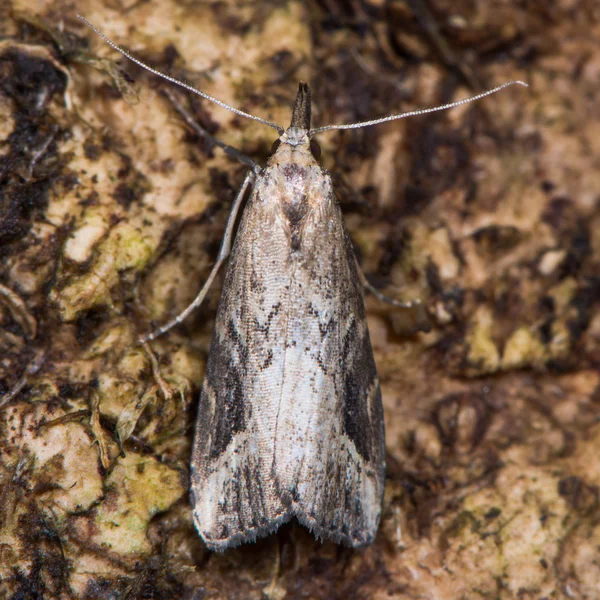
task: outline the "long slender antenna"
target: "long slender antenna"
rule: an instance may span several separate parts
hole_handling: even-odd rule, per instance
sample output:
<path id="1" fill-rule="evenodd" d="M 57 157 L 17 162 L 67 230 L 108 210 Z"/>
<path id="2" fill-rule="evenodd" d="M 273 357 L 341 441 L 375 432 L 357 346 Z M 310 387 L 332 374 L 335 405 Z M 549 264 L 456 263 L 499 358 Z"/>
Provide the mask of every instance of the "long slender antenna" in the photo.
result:
<path id="1" fill-rule="evenodd" d="M 151 73 L 179 86 L 204 98 L 240 116 L 254 120 L 277 130 L 280 135 L 284 133 L 284 128 L 273 122 L 255 116 L 236 108 L 205 93 L 195 88 L 190 85 L 163 73 L 141 61 L 112 41 L 81 15 L 75 15 L 89 27 L 107 43 L 111 47 L 133 62 Z"/>
<path id="2" fill-rule="evenodd" d="M 483 92 L 472 97 L 439 106 L 416 110 L 404 113 L 391 115 L 373 120 L 349 124 L 323 126 L 309 131 L 309 137 L 321 132 L 333 130 L 340 130 L 360 128 L 375 125 L 389 121 L 396 120 L 412 116 L 421 115 L 448 109 L 476 101 L 480 99 L 495 93 L 509 86 L 517 84 L 527 87 L 529 86 L 521 80 L 513 80 L 505 83 L 490 90 Z"/>

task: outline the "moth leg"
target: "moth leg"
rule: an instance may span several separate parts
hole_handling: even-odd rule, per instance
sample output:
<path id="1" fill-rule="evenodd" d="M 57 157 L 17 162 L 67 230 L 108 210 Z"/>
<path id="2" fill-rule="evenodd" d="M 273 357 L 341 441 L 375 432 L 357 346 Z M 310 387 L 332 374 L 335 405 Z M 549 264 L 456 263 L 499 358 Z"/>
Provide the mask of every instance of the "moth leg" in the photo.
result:
<path id="1" fill-rule="evenodd" d="M 247 166 L 256 173 L 260 172 L 260 167 L 253 159 L 232 146 L 228 145 L 214 137 L 196 122 L 191 115 L 182 105 L 170 89 L 164 89 L 163 93 L 173 105 L 175 109 L 187 124 L 200 137 L 207 140 L 213 145 L 220 147 L 227 155 Z"/>
<path id="2" fill-rule="evenodd" d="M 362 285 L 379 300 L 408 311 L 408 315 L 401 319 L 396 325 L 397 331 L 407 335 L 412 335 L 418 331 L 422 331 L 427 332 L 431 330 L 431 324 L 426 305 L 424 301 L 419 298 L 412 301 L 402 301 L 386 296 L 374 287 L 367 279 L 356 260 L 357 271 Z"/>
<path id="3" fill-rule="evenodd" d="M 356 263 L 360 281 L 364 288 L 368 290 L 372 294 L 379 300 L 399 308 L 410 309 L 423 305 L 423 301 L 419 298 L 411 301 L 401 301 L 385 295 L 374 287 L 367 279 L 357 260 Z"/>
<path id="4" fill-rule="evenodd" d="M 229 215 L 220 250 L 216 261 L 204 285 L 192 303 L 176 317 L 165 325 L 138 340 L 142 344 L 153 340 L 166 332 L 183 321 L 190 313 L 201 305 L 219 269 L 230 253 L 232 242 L 234 226 L 238 212 L 246 191 L 248 187 L 254 179 L 254 173 L 250 170 L 246 175 L 241 187 L 235 199 Z"/>
<path id="5" fill-rule="evenodd" d="M 142 345 L 150 362 L 153 376 L 157 385 L 163 396 L 164 400 L 169 401 L 173 396 L 173 392 L 168 385 L 162 376 L 159 363 L 151 347 L 147 342 Z"/>

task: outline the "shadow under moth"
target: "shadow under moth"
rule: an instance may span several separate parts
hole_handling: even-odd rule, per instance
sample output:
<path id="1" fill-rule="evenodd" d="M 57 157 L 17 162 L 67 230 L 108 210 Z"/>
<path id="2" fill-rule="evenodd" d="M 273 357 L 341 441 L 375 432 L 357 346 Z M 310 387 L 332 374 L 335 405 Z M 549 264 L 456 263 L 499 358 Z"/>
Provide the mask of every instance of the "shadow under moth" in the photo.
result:
<path id="1" fill-rule="evenodd" d="M 385 442 L 381 394 L 368 330 L 363 299 L 364 276 L 360 273 L 328 172 L 318 164 L 319 149 L 312 137 L 322 131 L 362 127 L 448 108 L 486 96 L 519 81 L 509 82 L 476 96 L 446 105 L 353 124 L 310 128 L 311 100 L 308 85 L 301 82 L 288 129 L 244 112 L 161 73 L 131 56 L 79 17 L 114 48 L 144 68 L 235 113 L 277 129 L 279 138 L 265 168 L 212 137 L 211 141 L 250 167 L 232 207 L 218 259 L 199 295 L 182 314 L 141 341 L 150 341 L 181 321 L 202 302 L 222 262 L 229 259 L 201 394 L 191 461 L 191 497 L 195 526 L 209 549 L 222 551 L 267 535 L 294 517 L 316 536 L 356 548 L 374 541 L 379 524 L 385 480 Z M 232 245 L 236 217 L 249 187 L 251 191 Z"/>

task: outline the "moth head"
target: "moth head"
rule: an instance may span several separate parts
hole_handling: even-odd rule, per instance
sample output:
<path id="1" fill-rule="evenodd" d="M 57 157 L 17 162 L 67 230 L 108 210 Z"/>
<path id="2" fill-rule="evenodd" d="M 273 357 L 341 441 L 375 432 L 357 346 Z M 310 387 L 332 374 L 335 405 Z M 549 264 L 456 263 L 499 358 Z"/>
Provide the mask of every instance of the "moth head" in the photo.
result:
<path id="1" fill-rule="evenodd" d="M 293 109 L 291 123 L 287 130 L 274 142 L 271 150 L 273 154 L 280 148 L 281 144 L 287 145 L 290 150 L 299 149 L 305 149 L 309 151 L 316 160 L 320 157 L 321 150 L 317 142 L 311 138 L 310 132 L 311 112 L 311 95 L 309 85 L 305 82 L 300 82 L 295 103 Z"/>
<path id="2" fill-rule="evenodd" d="M 274 142 L 271 148 L 271 154 L 274 155 L 280 148 L 284 151 L 293 151 L 298 150 L 308 152 L 317 160 L 321 157 L 321 149 L 316 140 L 311 139 L 307 130 L 293 127 L 290 127 Z"/>

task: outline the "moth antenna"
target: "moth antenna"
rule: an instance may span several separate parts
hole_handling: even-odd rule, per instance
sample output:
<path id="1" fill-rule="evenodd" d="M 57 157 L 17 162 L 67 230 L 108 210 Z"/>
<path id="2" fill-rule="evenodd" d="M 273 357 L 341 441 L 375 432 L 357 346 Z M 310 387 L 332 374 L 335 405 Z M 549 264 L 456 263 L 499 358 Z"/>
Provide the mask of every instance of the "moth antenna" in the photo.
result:
<path id="1" fill-rule="evenodd" d="M 277 130 L 280 135 L 284 133 L 284 128 L 275 123 L 247 113 L 203 92 L 184 82 L 176 79 L 150 66 L 134 56 L 111 40 L 82 16 L 78 14 L 76 16 L 99 36 L 110 46 L 124 56 L 133 62 L 151 73 L 160 77 L 224 108 L 238 115 L 261 123 Z"/>
<path id="2" fill-rule="evenodd" d="M 405 113 L 395 114 L 372 120 L 349 124 L 331 125 L 317 128 L 310 130 L 309 137 L 321 132 L 333 130 L 340 130 L 362 128 L 394 120 L 441 111 L 476 101 L 490 95 L 494 94 L 507 87 L 517 84 L 526 87 L 530 87 L 525 82 L 518 80 L 513 80 L 505 83 L 494 88 L 471 97 L 460 100 L 439 106 L 416 110 Z"/>

